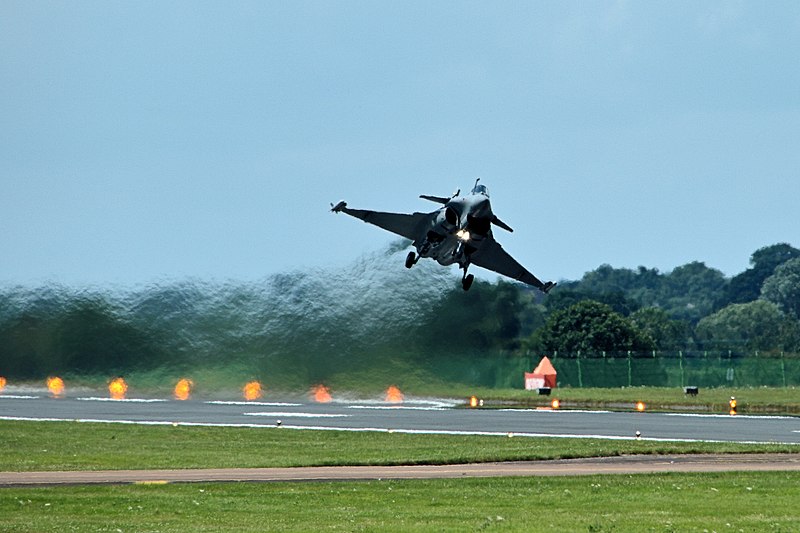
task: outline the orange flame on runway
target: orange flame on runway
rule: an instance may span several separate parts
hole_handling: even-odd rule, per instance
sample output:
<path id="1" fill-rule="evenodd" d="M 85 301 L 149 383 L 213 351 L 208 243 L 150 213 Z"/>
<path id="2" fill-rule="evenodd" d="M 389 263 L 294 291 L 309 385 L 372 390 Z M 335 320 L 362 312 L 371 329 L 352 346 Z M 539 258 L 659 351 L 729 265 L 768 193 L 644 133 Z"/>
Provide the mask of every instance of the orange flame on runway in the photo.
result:
<path id="1" fill-rule="evenodd" d="M 0 393 L 5 387 L 7 382 L 6 378 L 2 377 L 0 377 Z"/>
<path id="2" fill-rule="evenodd" d="M 403 403 L 404 399 L 404 395 L 397 386 L 391 385 L 386 392 L 385 401 L 391 403 Z"/>
<path id="3" fill-rule="evenodd" d="M 120 377 L 111 381 L 108 386 L 109 391 L 111 398 L 116 400 L 120 400 L 124 399 L 128 388 L 128 386 L 122 377 Z"/>
<path id="4" fill-rule="evenodd" d="M 64 381 L 59 377 L 48 377 L 47 380 L 47 387 L 53 397 L 59 397 L 63 395 L 65 387 Z"/>
<path id="5" fill-rule="evenodd" d="M 245 400 L 250 401 L 256 400 L 262 397 L 263 393 L 261 384 L 257 381 L 253 381 L 246 384 L 243 389 L 243 392 Z"/>
<path id="6" fill-rule="evenodd" d="M 191 394 L 191 390 L 193 386 L 193 382 L 188 379 L 184 378 L 179 380 L 175 387 L 174 392 L 175 398 L 178 400 L 187 400 Z"/>
<path id="7" fill-rule="evenodd" d="M 328 403 L 332 401 L 332 396 L 331 396 L 329 388 L 321 384 L 314 387 L 311 392 L 313 400 L 319 403 Z"/>

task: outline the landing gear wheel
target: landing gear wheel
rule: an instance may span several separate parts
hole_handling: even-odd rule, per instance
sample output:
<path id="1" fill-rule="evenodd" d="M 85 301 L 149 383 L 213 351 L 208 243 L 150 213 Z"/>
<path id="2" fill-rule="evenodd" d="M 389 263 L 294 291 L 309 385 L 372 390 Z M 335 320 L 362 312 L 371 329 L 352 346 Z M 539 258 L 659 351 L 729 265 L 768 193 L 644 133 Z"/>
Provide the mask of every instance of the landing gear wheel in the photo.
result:
<path id="1" fill-rule="evenodd" d="M 412 251 L 408 253 L 408 254 L 405 261 L 405 267 L 409 269 L 415 264 L 416 264 L 417 260 L 415 252 Z"/>
<path id="2" fill-rule="evenodd" d="M 467 274 L 462 280 L 462 287 L 464 291 L 468 291 L 472 285 L 472 284 L 474 280 L 474 275 L 472 274 Z"/>

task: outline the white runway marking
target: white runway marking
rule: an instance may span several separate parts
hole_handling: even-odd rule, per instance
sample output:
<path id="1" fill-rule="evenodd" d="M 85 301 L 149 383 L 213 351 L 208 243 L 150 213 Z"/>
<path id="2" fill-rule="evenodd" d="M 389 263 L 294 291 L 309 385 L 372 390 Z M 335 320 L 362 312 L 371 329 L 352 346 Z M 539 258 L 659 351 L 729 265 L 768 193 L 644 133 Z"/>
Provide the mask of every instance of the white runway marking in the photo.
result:
<path id="1" fill-rule="evenodd" d="M 0 399 L 4 398 L 9 399 L 36 399 L 40 398 L 40 396 L 20 395 L 0 395 Z"/>
<path id="2" fill-rule="evenodd" d="M 337 414 L 315 413 L 291 412 L 247 412 L 242 415 L 249 416 L 285 417 L 288 418 L 345 418 L 351 416 L 346 414 Z"/>
<path id="3" fill-rule="evenodd" d="M 608 414 L 613 411 L 597 410 L 563 409 L 542 408 L 534 409 L 506 408 L 497 410 L 501 412 L 520 412 L 543 413 L 587 413 Z"/>
<path id="4" fill-rule="evenodd" d="M 242 401 L 241 401 L 206 401 L 205 404 L 220 405 L 260 406 L 279 407 L 298 407 L 303 405 L 299 403 L 273 402 Z"/>
<path id="5" fill-rule="evenodd" d="M 89 401 L 112 402 L 117 402 L 140 403 L 153 403 L 166 402 L 169 400 L 161 399 L 116 399 L 105 397 L 80 397 L 75 400 L 82 401 Z"/>
<path id="6" fill-rule="evenodd" d="M 450 408 L 440 407 L 407 406 L 397 404 L 399 405 L 351 405 L 346 407 L 349 409 L 382 410 L 408 410 L 431 411 L 443 411 L 450 410 Z"/>
<path id="7" fill-rule="evenodd" d="M 745 419 L 765 419 L 769 420 L 780 419 L 798 419 L 797 417 L 772 415 L 752 415 L 738 414 L 734 415 L 726 414 L 711 414 L 689 413 L 657 413 L 666 416 L 685 417 L 712 418 Z"/>

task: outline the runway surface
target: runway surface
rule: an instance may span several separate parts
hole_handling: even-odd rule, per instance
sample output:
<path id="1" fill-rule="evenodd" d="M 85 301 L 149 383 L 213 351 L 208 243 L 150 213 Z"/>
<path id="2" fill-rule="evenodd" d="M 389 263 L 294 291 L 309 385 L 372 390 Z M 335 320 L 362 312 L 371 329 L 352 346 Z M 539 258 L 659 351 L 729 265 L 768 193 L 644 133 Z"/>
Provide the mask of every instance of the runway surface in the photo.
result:
<path id="1" fill-rule="evenodd" d="M 161 425 L 182 425 L 320 430 L 369 431 L 425 434 L 488 435 L 523 437 L 542 437 L 737 442 L 800 444 L 800 417 L 707 415 L 598 411 L 465 408 L 463 402 L 431 399 L 406 400 L 401 405 L 375 400 L 340 400 L 327 403 L 316 403 L 306 399 L 278 401 L 188 400 L 141 398 L 118 400 L 91 394 L 57 398 L 36 391 L 0 394 L 0 420 L 61 421 Z M 0 486 L 24 486 L 69 484 L 198 482 L 205 481 L 295 481 L 392 479 L 637 473 L 679 471 L 706 472 L 748 470 L 800 470 L 799 454 L 667 456 L 640 456 L 553 461 L 431 466 L 352 467 L 70 472 L 0 472 Z"/>
<path id="2" fill-rule="evenodd" d="M 16 487 L 84 484 L 154 484 L 198 482 L 235 482 L 340 481 L 406 479 L 435 479 L 477 477 L 536 476 L 561 476 L 603 474 L 633 474 L 677 472 L 772 471 L 800 471 L 800 454 L 756 454 L 752 455 L 695 455 L 639 456 L 543 461 L 453 465 L 322 467 L 226 469 L 59 472 L 0 472 L 0 487 Z"/>
<path id="3" fill-rule="evenodd" d="M 186 400 L 137 398 L 114 400 L 92 394 L 53 398 L 45 393 L 12 394 L 0 394 L 0 420 L 55 420 L 139 424 L 166 424 L 243 427 L 275 427 L 280 424 L 283 428 L 327 430 L 372 431 L 474 435 L 512 435 L 522 437 L 545 436 L 614 439 L 634 439 L 638 431 L 644 440 L 800 443 L 800 418 L 775 416 L 716 415 L 560 410 L 511 409 L 469 409 L 454 401 L 427 399 L 407 400 L 401 404 L 391 404 L 377 400 L 341 400 L 328 403 L 316 403 L 309 400 L 265 401 Z"/>

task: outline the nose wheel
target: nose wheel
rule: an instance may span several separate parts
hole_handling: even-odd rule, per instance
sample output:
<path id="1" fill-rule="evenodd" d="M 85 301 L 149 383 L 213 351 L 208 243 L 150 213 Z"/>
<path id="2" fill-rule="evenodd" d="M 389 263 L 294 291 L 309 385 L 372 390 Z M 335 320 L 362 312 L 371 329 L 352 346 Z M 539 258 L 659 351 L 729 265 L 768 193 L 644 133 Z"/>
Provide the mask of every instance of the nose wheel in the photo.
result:
<path id="1" fill-rule="evenodd" d="M 405 261 L 405 266 L 408 270 L 409 269 L 415 264 L 416 264 L 419 259 L 420 258 L 416 256 L 415 252 L 412 251 L 408 253 L 408 254 Z"/>
<path id="2" fill-rule="evenodd" d="M 474 275 L 472 274 L 466 274 L 466 271 L 465 274 L 463 278 L 462 279 L 462 287 L 464 291 L 468 291 L 472 285 L 474 280 Z"/>

